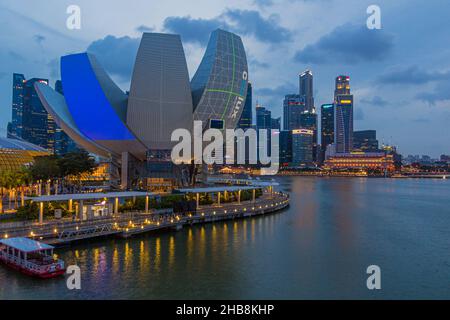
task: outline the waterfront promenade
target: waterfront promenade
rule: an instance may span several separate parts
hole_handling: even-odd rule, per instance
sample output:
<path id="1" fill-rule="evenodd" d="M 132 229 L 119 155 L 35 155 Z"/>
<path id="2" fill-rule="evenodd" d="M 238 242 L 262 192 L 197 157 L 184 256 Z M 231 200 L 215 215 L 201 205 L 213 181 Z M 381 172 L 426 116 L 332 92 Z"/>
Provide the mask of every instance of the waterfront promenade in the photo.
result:
<path id="1" fill-rule="evenodd" d="M 66 219 L 45 221 L 44 223 L 32 222 L 20 222 L 0 224 L 0 238 L 26 236 L 49 244 L 60 245 L 92 238 L 110 236 L 114 236 L 126 238 L 137 234 L 159 230 L 170 229 L 177 230 L 182 229 L 184 225 L 188 225 L 248 217 L 272 213 L 287 207 L 289 203 L 289 196 L 284 193 L 265 193 L 260 197 L 254 200 L 230 203 L 200 206 L 195 212 L 176 213 L 166 210 L 151 210 L 147 213 L 143 212 L 135 212 L 119 213 L 109 216 L 96 218 L 85 221 Z"/>

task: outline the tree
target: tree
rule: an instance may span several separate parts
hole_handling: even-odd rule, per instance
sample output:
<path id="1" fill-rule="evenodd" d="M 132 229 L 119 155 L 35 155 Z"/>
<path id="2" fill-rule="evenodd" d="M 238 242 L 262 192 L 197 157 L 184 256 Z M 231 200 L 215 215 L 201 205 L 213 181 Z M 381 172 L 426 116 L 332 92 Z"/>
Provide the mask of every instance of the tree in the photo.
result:
<path id="1" fill-rule="evenodd" d="M 58 160 L 57 156 L 53 155 L 45 156 L 34 157 L 34 163 L 30 167 L 30 172 L 32 179 L 36 181 L 40 180 L 45 181 L 55 179 L 60 177 L 61 173 L 60 169 L 58 165 Z"/>
<path id="2" fill-rule="evenodd" d="M 62 177 L 71 176 L 79 177 L 82 173 L 88 173 L 92 174 L 97 167 L 97 165 L 94 158 L 89 155 L 86 151 L 81 151 L 77 152 L 71 152 L 64 155 L 57 160 L 57 163 L 60 169 L 60 173 Z"/>

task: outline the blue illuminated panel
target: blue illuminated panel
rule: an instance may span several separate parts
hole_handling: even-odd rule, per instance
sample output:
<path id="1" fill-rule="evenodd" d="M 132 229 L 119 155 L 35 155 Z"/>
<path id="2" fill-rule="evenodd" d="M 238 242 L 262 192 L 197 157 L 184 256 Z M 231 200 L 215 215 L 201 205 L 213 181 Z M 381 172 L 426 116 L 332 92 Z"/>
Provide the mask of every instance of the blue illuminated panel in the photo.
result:
<path id="1" fill-rule="evenodd" d="M 82 133 L 93 140 L 136 140 L 132 134 L 121 120 L 103 92 L 102 87 L 95 73 L 88 55 L 89 54 L 83 53 L 61 57 L 61 72 L 65 98 L 71 114 L 77 126 Z M 111 87 L 109 83 L 102 86 Z M 108 77 L 107 81 L 111 81 Z"/>

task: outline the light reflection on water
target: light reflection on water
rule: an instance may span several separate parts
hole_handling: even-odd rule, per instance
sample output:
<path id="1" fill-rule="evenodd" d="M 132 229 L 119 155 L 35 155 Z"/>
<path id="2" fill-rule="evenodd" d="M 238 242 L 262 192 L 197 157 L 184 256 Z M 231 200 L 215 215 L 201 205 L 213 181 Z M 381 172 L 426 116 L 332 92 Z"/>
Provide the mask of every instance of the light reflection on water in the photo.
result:
<path id="1" fill-rule="evenodd" d="M 58 253 L 67 263 L 80 265 L 82 273 L 82 291 L 67 291 L 64 278 L 44 281 L 29 278 L 0 266 L 0 299 L 26 298 L 43 299 L 124 299 L 128 298 L 143 299 L 234 299 L 285 298 L 292 299 L 321 298 L 450 298 L 450 210 L 448 204 L 450 181 L 434 180 L 408 180 L 287 177 L 280 178 L 281 188 L 291 192 L 291 207 L 282 213 L 261 217 L 188 227 L 176 232 L 155 233 L 128 239 L 106 239 L 79 244 L 74 248 L 59 249 Z M 365 286 L 365 270 L 370 263 L 380 265 L 382 272 L 382 291 L 368 291 Z"/>

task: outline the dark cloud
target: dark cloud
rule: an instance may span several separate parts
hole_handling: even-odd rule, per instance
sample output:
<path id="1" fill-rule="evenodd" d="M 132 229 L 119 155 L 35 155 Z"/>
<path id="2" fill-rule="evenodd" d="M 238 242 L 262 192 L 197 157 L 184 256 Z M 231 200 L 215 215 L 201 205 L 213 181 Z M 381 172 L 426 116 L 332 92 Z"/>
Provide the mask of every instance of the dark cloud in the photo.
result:
<path id="1" fill-rule="evenodd" d="M 132 38 L 127 36 L 119 38 L 111 35 L 109 35 L 104 38 L 93 42 L 87 47 L 87 52 L 94 54 L 104 68 L 110 73 L 118 76 L 124 79 L 129 79 L 131 76 L 137 52 L 140 42 L 140 38 Z"/>
<path id="2" fill-rule="evenodd" d="M 448 107 L 450 107 L 450 82 L 448 81 L 444 81 L 439 83 L 438 83 L 434 89 L 428 92 L 419 93 L 416 97 L 421 100 L 427 102 L 431 105 L 435 105 L 438 102 L 448 101 Z"/>
<path id="3" fill-rule="evenodd" d="M 361 99 L 361 103 L 367 105 L 374 106 L 378 106 L 383 107 L 388 105 L 388 101 L 385 100 L 381 97 L 379 96 L 375 96 L 371 98 L 365 98 Z"/>
<path id="4" fill-rule="evenodd" d="M 276 15 L 272 15 L 267 19 L 262 17 L 258 11 L 232 9 L 234 10 L 227 10 L 224 14 L 233 24 L 233 29 L 237 32 L 242 34 L 253 35 L 260 41 L 274 43 L 279 43 L 291 40 L 292 36 L 291 32 L 287 29 L 279 25 L 278 17 Z"/>
<path id="5" fill-rule="evenodd" d="M 42 44 L 46 39 L 46 37 L 42 35 L 38 34 L 37 34 L 33 36 L 34 41 L 39 44 Z"/>
<path id="6" fill-rule="evenodd" d="M 163 26 L 164 30 L 178 34 L 180 34 L 184 42 L 198 43 L 202 45 L 206 44 L 209 38 L 210 33 L 215 29 L 220 28 L 229 29 L 228 25 L 218 17 L 219 18 L 207 19 L 194 19 L 189 16 L 184 17 L 169 17 L 164 20 Z"/>
<path id="7" fill-rule="evenodd" d="M 261 68 L 265 69 L 269 67 L 270 65 L 268 63 L 259 61 L 259 60 L 253 57 L 249 57 L 248 55 L 248 60 L 249 68 L 256 68 L 260 69 Z"/>
<path id="8" fill-rule="evenodd" d="M 346 24 L 336 28 L 330 33 L 322 37 L 315 43 L 307 46 L 296 53 L 294 58 L 297 62 L 322 64 L 327 63 L 335 63 L 337 62 L 349 64 L 355 64 L 361 62 L 370 62 L 381 61 L 388 57 L 391 52 L 394 45 L 393 36 L 382 30 L 370 30 L 364 26 Z"/>
<path id="9" fill-rule="evenodd" d="M 208 41 L 210 33 L 217 28 L 222 28 L 243 35 L 251 35 L 263 42 L 278 43 L 290 40 L 292 35 L 289 30 L 279 25 L 278 19 L 276 15 L 272 15 L 267 18 L 262 17 L 259 12 L 251 10 L 228 9 L 217 17 L 210 19 L 194 19 L 189 16 L 183 17 L 170 17 L 166 18 L 163 24 L 164 30 L 175 33 L 180 34 L 185 42 L 199 43 L 203 45 Z"/>
<path id="10" fill-rule="evenodd" d="M 390 71 L 382 75 L 377 78 L 377 84 L 423 84 L 428 83 L 433 81 L 446 80 L 450 80 L 450 72 L 434 72 L 426 71 L 421 69 L 417 66 L 411 66 L 404 68 L 398 68 Z"/>
<path id="11" fill-rule="evenodd" d="M 15 51 L 9 50 L 7 54 L 8 54 L 8 58 L 9 56 L 12 60 L 17 62 L 18 61 L 23 62 L 27 60 L 20 54 Z"/>
<path id="12" fill-rule="evenodd" d="M 151 27 L 145 25 L 141 25 L 137 27 L 136 28 L 135 30 L 140 33 L 149 32 L 151 32 L 155 30 L 153 29 L 155 28 Z"/>
<path id="13" fill-rule="evenodd" d="M 288 94 L 294 94 L 298 92 L 298 87 L 293 84 L 289 83 L 287 83 L 273 88 L 271 87 L 255 88 L 254 92 L 258 95 L 266 97 L 273 97 L 281 101 L 284 96 Z"/>

